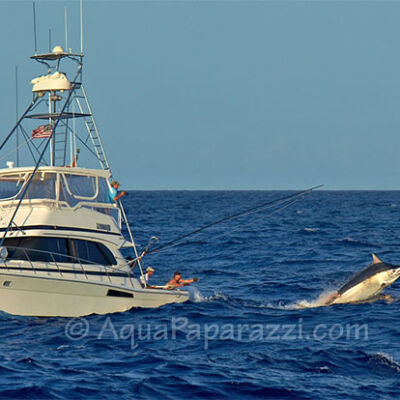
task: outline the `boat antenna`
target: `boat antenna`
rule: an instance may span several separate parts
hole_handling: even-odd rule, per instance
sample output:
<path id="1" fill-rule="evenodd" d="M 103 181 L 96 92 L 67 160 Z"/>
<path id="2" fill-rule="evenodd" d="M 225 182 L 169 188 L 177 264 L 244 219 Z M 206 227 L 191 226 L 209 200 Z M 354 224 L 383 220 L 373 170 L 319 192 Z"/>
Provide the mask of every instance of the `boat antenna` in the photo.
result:
<path id="1" fill-rule="evenodd" d="M 75 125 L 75 104 L 73 101 L 72 106 L 72 113 L 74 118 L 72 120 L 72 129 L 70 132 L 70 165 L 72 165 L 74 156 L 74 143 Z"/>
<path id="2" fill-rule="evenodd" d="M 68 7 L 64 6 L 64 16 L 65 34 L 65 48 L 68 53 L 68 27 L 67 12 L 67 8 Z"/>
<path id="3" fill-rule="evenodd" d="M 18 66 L 15 66 L 15 85 L 16 111 L 16 122 L 18 122 L 18 117 L 19 113 L 18 106 Z M 16 162 L 18 168 L 19 166 L 19 125 L 16 130 Z"/>
<path id="4" fill-rule="evenodd" d="M 51 51 L 51 28 L 49 28 L 49 54 Z"/>
<path id="5" fill-rule="evenodd" d="M 35 6 L 35 2 L 33 2 L 33 21 L 34 37 L 34 41 L 35 55 L 37 55 L 37 42 L 36 25 L 36 15 Z"/>
<path id="6" fill-rule="evenodd" d="M 81 55 L 83 55 L 83 0 L 80 0 L 80 24 L 81 48 Z"/>

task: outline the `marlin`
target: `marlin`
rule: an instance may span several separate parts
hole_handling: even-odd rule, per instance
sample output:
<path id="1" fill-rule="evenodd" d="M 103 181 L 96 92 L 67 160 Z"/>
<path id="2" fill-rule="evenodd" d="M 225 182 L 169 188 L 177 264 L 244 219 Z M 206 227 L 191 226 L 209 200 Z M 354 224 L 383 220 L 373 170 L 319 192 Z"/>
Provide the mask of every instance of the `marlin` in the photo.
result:
<path id="1" fill-rule="evenodd" d="M 369 300 L 378 297 L 383 289 L 395 282 L 400 276 L 400 266 L 397 266 L 385 263 L 374 254 L 372 256 L 372 262 L 369 266 L 354 276 L 336 292 L 326 300 L 325 305 L 348 303 L 357 303 Z"/>

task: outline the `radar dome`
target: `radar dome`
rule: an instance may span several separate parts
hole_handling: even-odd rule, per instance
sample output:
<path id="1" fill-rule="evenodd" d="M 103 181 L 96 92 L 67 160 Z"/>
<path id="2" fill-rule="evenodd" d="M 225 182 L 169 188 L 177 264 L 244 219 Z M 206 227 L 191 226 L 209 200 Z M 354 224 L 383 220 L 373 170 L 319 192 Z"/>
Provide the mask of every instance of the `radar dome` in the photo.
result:
<path id="1" fill-rule="evenodd" d="M 64 53 L 64 49 L 60 46 L 55 46 L 52 51 L 53 54 L 60 54 Z"/>

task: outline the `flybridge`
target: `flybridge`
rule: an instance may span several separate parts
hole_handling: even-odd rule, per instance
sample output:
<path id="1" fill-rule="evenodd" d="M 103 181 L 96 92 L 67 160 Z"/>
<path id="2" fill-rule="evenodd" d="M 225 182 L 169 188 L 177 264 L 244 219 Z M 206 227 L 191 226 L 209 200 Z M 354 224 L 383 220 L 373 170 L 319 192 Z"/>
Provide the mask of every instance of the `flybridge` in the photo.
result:
<path id="1" fill-rule="evenodd" d="M 109 174 L 107 171 L 97 170 L 90 170 L 78 168 L 48 167 L 42 167 L 37 170 L 25 195 L 25 200 L 40 199 L 47 199 L 67 202 L 69 206 L 73 207 L 81 201 L 111 204 L 109 193 L 109 187 L 107 181 Z M 0 202 L 20 199 L 24 187 L 31 177 L 33 168 L 16 168 L 10 169 L 0 170 Z"/>
<path id="2" fill-rule="evenodd" d="M 74 210 L 85 208 L 106 215 L 114 220 L 115 225 L 121 228 L 121 214 L 119 208 L 110 200 L 108 179 L 110 175 L 109 171 L 99 170 L 91 170 L 79 168 L 55 167 L 40 167 L 32 178 L 33 167 L 28 168 L 12 168 L 0 170 L 0 207 L 3 211 L 15 207 L 17 203 L 21 203 L 21 207 L 26 206 L 30 207 L 45 204 L 53 209 L 69 209 Z"/>

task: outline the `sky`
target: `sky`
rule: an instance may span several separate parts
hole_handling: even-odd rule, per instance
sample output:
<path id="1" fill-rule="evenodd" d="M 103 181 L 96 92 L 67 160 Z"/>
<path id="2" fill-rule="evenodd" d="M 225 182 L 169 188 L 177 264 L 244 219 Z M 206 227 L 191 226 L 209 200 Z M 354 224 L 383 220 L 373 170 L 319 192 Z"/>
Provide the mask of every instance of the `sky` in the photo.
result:
<path id="1" fill-rule="evenodd" d="M 400 1 L 88 1 L 84 2 L 84 82 L 114 175 L 125 189 L 154 190 L 209 189 L 213 190 L 282 189 L 301 189 L 320 184 L 327 190 L 400 189 Z M 30 79 L 46 72 L 41 66 L 28 58 L 34 53 L 32 1 L 0 1 L 0 73 L 3 79 L 0 88 L 0 138 L 4 137 L 16 122 L 15 67 L 18 66 L 18 108 L 24 110 L 31 98 Z M 79 52 L 79 1 L 42 1 L 36 2 L 38 49 L 48 51 L 48 31 L 52 31 L 52 42 L 64 45 L 64 5 L 68 9 L 69 47 Z"/>

